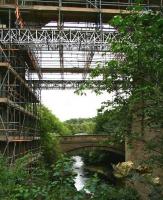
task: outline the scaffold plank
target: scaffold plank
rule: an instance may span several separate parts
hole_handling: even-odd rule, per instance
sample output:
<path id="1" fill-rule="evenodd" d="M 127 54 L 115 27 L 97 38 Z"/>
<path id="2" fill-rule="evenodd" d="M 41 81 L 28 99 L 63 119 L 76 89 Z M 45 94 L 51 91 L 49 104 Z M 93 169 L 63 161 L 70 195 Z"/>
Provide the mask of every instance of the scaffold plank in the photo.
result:
<path id="1" fill-rule="evenodd" d="M 1 104 L 6 104 L 24 113 L 25 114 L 26 114 L 34 118 L 37 118 L 35 115 L 28 111 L 24 108 L 22 107 L 18 104 L 12 101 L 6 97 L 2 98 L 0 98 L 0 104 L 3 103 Z"/>
<path id="2" fill-rule="evenodd" d="M 37 140 L 40 140 L 40 137 L 26 136 L 11 136 L 5 137 L 7 136 L 1 136 L 0 134 L 0 141 L 4 141 L 15 142 L 25 142 Z"/>
<path id="3" fill-rule="evenodd" d="M 40 69 L 41 73 L 44 73 L 42 74 L 47 73 L 89 73 L 93 70 L 90 68 L 81 68 L 75 67 L 69 68 L 65 67 L 67 68 L 51 68 L 53 67 L 49 68 L 47 67 L 45 68 L 46 67 Z M 34 73 L 35 72 L 31 70 L 30 72 Z"/>
<path id="4" fill-rule="evenodd" d="M 38 103 L 39 101 L 37 97 L 33 92 L 32 90 L 25 81 L 26 80 L 23 80 L 19 74 L 15 71 L 9 63 L 5 62 L 0 62 L 0 68 L 5 68 L 5 69 L 10 71 L 20 82 L 21 84 L 25 86 L 27 90 L 31 93 L 35 100 L 37 100 Z"/>

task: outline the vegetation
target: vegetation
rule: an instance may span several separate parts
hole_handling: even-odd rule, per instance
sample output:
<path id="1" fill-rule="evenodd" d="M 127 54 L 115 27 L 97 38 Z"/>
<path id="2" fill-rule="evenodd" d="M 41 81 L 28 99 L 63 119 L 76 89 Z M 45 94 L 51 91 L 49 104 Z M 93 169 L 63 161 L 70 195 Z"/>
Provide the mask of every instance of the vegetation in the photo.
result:
<path id="1" fill-rule="evenodd" d="M 121 161 L 124 161 L 124 158 L 122 156 L 118 156 L 116 153 L 115 155 L 112 151 L 111 153 L 107 151 L 92 150 L 90 151 L 84 151 L 79 155 L 81 155 L 83 159 L 85 164 L 89 166 L 90 165 L 97 166 L 95 165 L 99 166 L 100 164 L 100 166 L 104 166 L 107 167 L 105 166 L 111 167 L 112 164 L 114 163 L 114 164 Z"/>
<path id="2" fill-rule="evenodd" d="M 101 182 L 96 175 L 94 177 L 87 182 L 86 186 L 93 195 L 91 199 L 96 200 L 101 200 L 99 199 L 106 200 L 138 200 L 140 199 L 139 196 L 136 191 L 129 187 L 123 188 L 124 187 L 118 188 L 112 186 L 108 186 L 107 184 Z"/>
<path id="3" fill-rule="evenodd" d="M 111 50 L 113 53 L 113 59 L 106 62 L 104 66 L 98 65 L 92 73 L 90 78 L 95 78 L 102 75 L 103 79 L 101 83 L 97 85 L 90 79 L 89 83 L 81 88 L 93 88 L 97 94 L 104 90 L 115 95 L 112 101 L 105 102 L 96 120 L 96 132 L 107 133 L 115 137 L 116 141 L 122 141 L 127 137 L 128 143 L 132 145 L 134 141 L 141 141 L 149 156 L 145 161 L 146 166 L 142 165 L 143 161 L 142 159 L 138 166 L 131 162 L 119 164 L 114 167 L 116 176 L 120 178 L 127 178 L 132 183 L 136 181 L 141 177 L 142 182 L 148 183 L 148 178 L 151 178 L 152 170 L 163 167 L 163 78 L 163 18 L 161 12 L 141 11 L 141 7 L 135 7 L 133 13 L 124 17 L 116 16 L 110 24 L 118 30 L 118 34 L 109 41 Z M 0 158 L 0 198 L 6 200 L 28 200 L 32 199 L 41 200 L 67 200 L 71 199 L 78 200 L 100 200 L 118 200 L 122 199 L 129 200 L 138 200 L 140 196 L 132 189 L 127 187 L 123 188 L 113 187 L 103 183 L 95 176 L 87 182 L 85 189 L 89 190 L 88 194 L 84 190 L 77 192 L 74 185 L 72 170 L 72 161 L 62 155 L 58 156 L 56 149 L 57 143 L 53 136 L 58 134 L 60 135 L 68 133 L 68 129 L 43 106 L 40 110 L 42 117 L 41 126 L 43 142 L 43 150 L 46 163 L 49 162 L 50 168 L 46 168 L 44 163 L 37 164 L 32 171 L 28 172 L 28 157 L 16 160 L 15 165 L 11 166 L 2 158 Z M 153 183 L 149 183 L 151 187 L 151 191 L 148 197 L 151 200 L 162 200 L 159 177 L 152 177 Z M 66 122 L 72 133 L 84 132 L 90 128 L 80 128 L 81 120 L 72 122 Z M 74 132 L 74 124 L 78 124 Z M 70 124 L 73 124 L 71 128 Z"/>
<path id="4" fill-rule="evenodd" d="M 90 78 L 95 78 L 102 75 L 103 79 L 100 84 L 96 85 L 91 79 L 85 88 L 94 88 L 95 92 L 106 90 L 107 92 L 115 94 L 113 100 L 105 102 L 102 108 L 101 113 L 96 120 L 105 120 L 109 123 L 103 123 L 102 128 L 110 132 L 114 131 L 115 136 L 120 134 L 122 139 L 126 136 L 131 139 L 142 139 L 147 130 L 152 129 L 155 133 L 155 141 L 153 137 L 149 144 L 144 144 L 151 150 L 160 152 L 157 158 L 157 160 L 161 166 L 163 162 L 163 156 L 162 151 L 163 137 L 162 133 L 163 123 L 163 65 L 163 18 L 161 12 L 146 11 L 146 12 L 133 12 L 132 14 L 125 17 L 118 16 L 114 17 L 110 24 L 118 30 L 116 37 L 110 40 L 110 47 L 115 59 L 106 62 L 104 66 L 98 65 L 92 73 Z M 132 130 L 132 125 L 136 120 L 140 120 L 140 129 L 137 133 L 133 128 Z M 160 149 L 155 150 L 156 147 Z M 153 143 L 157 142 L 157 144 Z"/>
<path id="5" fill-rule="evenodd" d="M 124 142 L 125 138 L 125 136 L 128 132 L 129 131 L 127 127 L 131 127 L 130 126 L 131 121 L 125 116 L 127 115 L 126 111 L 126 106 L 116 106 L 118 107 L 108 110 L 107 110 L 103 112 L 100 108 L 97 116 L 95 119 L 96 124 L 95 129 L 95 133 L 98 134 L 108 134 L 112 136 L 113 136 L 113 140 L 116 139 L 115 141 L 118 142 Z"/>
<path id="6" fill-rule="evenodd" d="M 163 164 L 163 78 L 163 21 L 162 12 L 144 11 L 141 7 L 137 6 L 131 11 L 132 15 L 122 16 L 115 16 L 110 24 L 118 30 L 116 36 L 108 41 L 110 49 L 113 54 L 113 59 L 106 62 L 104 66 L 99 63 L 91 75 L 90 81 L 80 89 L 93 89 L 96 93 L 100 93 L 104 90 L 115 95 L 112 101 L 104 102 L 103 106 L 96 120 L 97 122 L 96 129 L 115 136 L 117 142 L 126 138 L 128 142 L 128 146 L 133 147 L 134 142 L 141 142 L 145 148 L 145 151 L 141 154 L 148 154 L 148 159 L 141 158 L 135 161 L 147 165 L 156 172 L 158 168 L 162 168 Z M 95 85 L 97 84 L 91 80 L 98 77 L 103 77 L 102 83 Z"/>
<path id="7" fill-rule="evenodd" d="M 89 180 L 85 187 L 82 191 L 77 191 L 74 185 L 74 178 L 75 174 L 73 174 L 72 169 L 72 161 L 61 154 L 58 145 L 58 139 L 55 138 L 55 136 L 63 131 L 63 124 L 61 127 L 57 124 L 61 124 L 58 119 L 53 116 L 48 109 L 42 107 L 41 111 L 45 122 L 42 121 L 41 127 L 42 129 L 41 135 L 43 151 L 43 157 L 37 163 L 33 163 L 31 168 L 31 163 L 30 162 L 33 155 L 29 154 L 22 158 L 16 160 L 15 165 L 9 165 L 8 161 L 1 157 L 0 158 L 0 199 L 7 200 L 63 200 L 83 200 L 87 199 L 94 200 L 99 200 L 99 198 L 105 200 L 119 200 L 120 197 L 126 200 L 128 199 L 133 200 L 137 200 L 140 198 L 137 194 L 133 189 L 127 188 L 116 188 L 103 183 L 96 176 Z M 51 133 L 47 132 L 52 130 L 56 132 Z M 53 124 L 53 126 L 49 126 L 48 122 Z M 86 193 L 85 190 L 90 191 L 89 193 Z"/>
<path id="8" fill-rule="evenodd" d="M 42 134 L 41 139 L 42 152 L 45 163 L 47 166 L 51 167 L 51 165 L 55 163 L 60 157 L 61 153 L 61 150 L 59 144 L 59 138 L 57 138 L 54 134 L 48 133 L 44 133 L 46 134 Z"/>
<path id="9" fill-rule="evenodd" d="M 80 191 L 76 191 L 74 184 L 74 174 L 72 174 L 72 161 L 67 158 L 62 156 L 50 170 L 46 168 L 42 162 L 38 163 L 35 166 L 33 170 L 27 170 L 28 163 L 28 159 L 30 155 L 25 157 L 17 160 L 14 166 L 9 166 L 5 160 L 0 156 L 0 199 L 7 200 L 73 200 L 84 200 L 86 199 L 97 200 L 101 199 L 106 200 L 117 200 L 121 199 L 130 200 L 138 200 L 139 198 L 136 192 L 128 187 L 128 189 L 122 188 L 114 188 L 105 184 L 102 184 L 96 176 L 89 180 L 85 188 L 91 192 L 87 194 L 84 190 Z"/>
<path id="10" fill-rule="evenodd" d="M 72 119 L 65 121 L 66 128 L 67 127 L 70 131 L 71 135 L 82 133 L 89 134 L 93 134 L 94 132 L 95 123 L 93 118 L 79 118 L 77 119 Z"/>
<path id="11" fill-rule="evenodd" d="M 60 156 L 61 151 L 58 144 L 59 142 L 59 138 L 55 137 L 61 135 L 65 135 L 69 134 L 69 130 L 68 129 L 64 124 L 63 122 L 59 121 L 59 120 L 49 109 L 42 105 L 41 106 L 39 110 L 41 117 L 40 123 L 41 141 L 42 151 L 45 163 L 49 166 L 50 166 L 55 163 L 55 162 Z"/>
<path id="12" fill-rule="evenodd" d="M 41 133 L 43 134 L 48 133 L 52 133 L 56 135 L 65 135 L 69 133 L 69 131 L 66 126 L 65 126 L 63 122 L 62 122 L 53 114 L 52 113 L 49 109 L 42 105 L 41 106 L 39 109 L 39 112 L 41 117 L 40 122 Z"/>

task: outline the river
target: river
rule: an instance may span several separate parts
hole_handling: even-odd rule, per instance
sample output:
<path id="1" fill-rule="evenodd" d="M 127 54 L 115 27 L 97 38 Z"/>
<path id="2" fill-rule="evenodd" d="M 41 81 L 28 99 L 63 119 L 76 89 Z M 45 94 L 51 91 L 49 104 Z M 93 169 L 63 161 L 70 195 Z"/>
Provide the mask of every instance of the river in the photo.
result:
<path id="1" fill-rule="evenodd" d="M 72 156 L 73 161 L 73 173 L 74 171 L 76 175 L 74 180 L 75 182 L 75 186 L 77 190 L 78 191 L 82 189 L 85 185 L 86 182 L 90 177 L 92 173 L 98 173 L 101 178 L 102 181 L 103 179 L 103 182 L 109 181 L 111 184 L 115 184 L 115 179 L 113 178 L 111 166 L 110 168 L 102 165 L 98 166 L 99 165 L 91 166 L 85 166 L 85 165 L 81 156 Z M 85 191 L 89 193 L 89 191 L 85 190 Z"/>
<path id="2" fill-rule="evenodd" d="M 82 189 L 83 189 L 83 188 L 85 184 L 88 179 L 88 178 L 85 173 L 84 170 L 84 163 L 81 156 L 73 156 L 72 158 L 74 161 L 73 166 L 73 170 L 76 174 L 76 176 L 74 180 L 75 182 L 75 186 L 77 190 L 78 191 Z"/>

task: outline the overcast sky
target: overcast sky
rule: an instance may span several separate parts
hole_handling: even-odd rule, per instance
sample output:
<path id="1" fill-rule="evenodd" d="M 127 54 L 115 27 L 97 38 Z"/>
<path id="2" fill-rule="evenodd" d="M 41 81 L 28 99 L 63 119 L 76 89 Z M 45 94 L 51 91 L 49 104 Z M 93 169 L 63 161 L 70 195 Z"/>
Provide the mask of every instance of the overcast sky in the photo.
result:
<path id="1" fill-rule="evenodd" d="M 81 96 L 74 94 L 74 90 L 43 90 L 42 93 L 42 103 L 46 106 L 62 121 L 73 118 L 84 118 L 93 117 L 97 115 L 97 109 L 101 107 L 101 102 L 108 100 L 111 95 L 106 93 L 97 97 L 95 93 L 87 92 L 87 96 Z M 64 52 L 64 67 L 77 67 L 84 68 L 85 66 L 88 55 L 85 51 L 72 51 L 68 52 Z M 42 67 L 55 68 L 60 66 L 60 57 L 58 51 L 51 50 L 47 52 L 47 51 L 41 53 L 41 59 Z M 68 29 L 75 30 L 86 30 L 88 29 L 95 30 L 96 24 L 92 23 L 86 24 L 88 23 L 64 23 L 64 30 L 70 30 Z M 114 56 L 108 51 L 108 53 L 104 54 L 101 52 L 95 52 L 91 62 L 90 68 L 94 68 L 97 64 L 97 62 L 103 64 Z M 73 79 L 78 80 L 82 80 L 83 78 L 82 74 L 64 74 L 64 78 L 69 80 Z M 55 74 L 47 75 L 47 73 L 43 79 L 61 79 L 60 74 Z M 47 28 L 54 29 L 58 26 L 57 22 L 50 22 L 42 29 L 49 29 Z M 116 31 L 109 25 L 105 25 L 104 23 L 103 27 L 107 31 Z"/>
<path id="2" fill-rule="evenodd" d="M 87 92 L 87 96 L 81 96 L 74 94 L 74 90 L 48 90 L 46 91 L 42 91 L 42 103 L 46 106 L 62 121 L 73 118 L 85 118 L 92 117 L 96 116 L 97 112 L 97 109 L 101 107 L 101 102 L 105 101 L 111 96 L 106 93 L 97 97 L 95 93 Z"/>

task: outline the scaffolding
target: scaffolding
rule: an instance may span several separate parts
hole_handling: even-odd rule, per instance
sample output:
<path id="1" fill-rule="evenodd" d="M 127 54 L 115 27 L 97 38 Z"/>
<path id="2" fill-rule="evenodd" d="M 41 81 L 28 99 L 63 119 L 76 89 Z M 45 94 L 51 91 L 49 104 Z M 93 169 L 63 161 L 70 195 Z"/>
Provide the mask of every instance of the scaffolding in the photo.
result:
<path id="1" fill-rule="evenodd" d="M 8 155 L 12 161 L 18 156 L 31 150 L 36 151 L 39 147 L 39 129 L 38 125 L 39 119 L 39 114 L 38 109 L 40 102 L 40 97 L 41 89 L 76 89 L 83 83 L 89 80 L 89 75 L 92 70 L 97 64 L 103 65 L 114 56 L 109 48 L 108 41 L 117 35 L 117 30 L 108 25 L 108 20 L 116 14 L 130 14 L 128 7 L 135 5 L 134 0 L 57 0 L 0 0 L 0 98 L 0 150 L 4 155 Z M 163 5 L 162 0 L 146 0 L 142 5 L 144 10 L 151 9 L 160 9 Z M 101 80 L 94 80 L 96 85 Z"/>
<path id="2" fill-rule="evenodd" d="M 8 156 L 8 157 L 12 163 L 18 156 L 23 155 L 30 151 L 36 152 L 39 148 L 39 123 L 38 125 L 39 115 L 38 110 L 40 102 L 40 88 L 34 89 L 29 81 L 26 81 L 29 75 L 29 69 L 31 68 L 37 72 L 40 78 L 37 67 L 36 63 L 34 63 L 34 59 L 29 50 L 24 50 L 16 45 L 5 45 L 1 43 L 0 48 L 0 150 L 2 154 Z"/>
<path id="3" fill-rule="evenodd" d="M 53 89 L 65 89 L 69 88 L 73 89 L 83 83 L 83 80 L 86 81 L 91 71 L 97 64 L 97 62 L 104 64 L 107 60 L 112 58 L 111 52 L 108 51 L 108 41 L 116 35 L 116 30 L 109 26 L 106 26 L 101 29 L 97 28 L 96 24 L 88 24 L 84 23 L 78 24 L 74 23 L 70 23 L 59 29 L 54 23 L 53 26 L 51 24 L 42 28 L 36 29 L 22 28 L 24 29 L 0 29 L 0 40 L 3 44 L 8 45 L 11 43 L 14 45 L 20 44 L 19 45 L 22 49 L 26 49 L 26 47 L 36 50 L 32 53 L 35 57 L 40 68 L 33 67 L 29 69 L 30 77 L 34 77 L 32 83 L 36 83 L 37 87 L 39 82 L 42 89 L 51 89 L 52 85 L 55 86 Z M 42 75 L 42 79 L 38 80 L 35 75 L 40 72 Z M 66 83 L 69 86 L 65 87 Z M 53 80 L 53 84 L 52 83 L 51 76 Z"/>
<path id="4" fill-rule="evenodd" d="M 3 4 L 13 4 L 16 2 L 20 5 L 24 6 L 31 5 L 40 5 L 51 6 L 55 6 L 62 7 L 60 6 L 67 7 L 75 7 L 94 8 L 115 8 L 119 7 L 126 8 L 129 6 L 131 6 L 135 5 L 135 0 L 96 0 L 15 0 L 1 0 L 0 3 Z M 159 6 L 163 4 L 162 0 L 144 0 L 142 4 L 140 5 L 145 6 L 149 6 L 153 8 L 157 8 Z"/>

